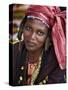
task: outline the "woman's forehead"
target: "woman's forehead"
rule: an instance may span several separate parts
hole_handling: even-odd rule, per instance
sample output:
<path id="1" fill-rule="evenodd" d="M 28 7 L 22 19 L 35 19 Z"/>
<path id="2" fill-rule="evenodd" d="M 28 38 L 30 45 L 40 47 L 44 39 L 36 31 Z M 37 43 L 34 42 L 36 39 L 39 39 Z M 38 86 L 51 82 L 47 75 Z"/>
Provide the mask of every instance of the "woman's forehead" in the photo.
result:
<path id="1" fill-rule="evenodd" d="M 32 25 L 38 27 L 42 29 L 48 29 L 46 25 L 45 26 L 45 22 L 44 24 L 41 20 L 37 19 L 33 18 L 35 19 L 31 18 L 27 18 L 25 25 L 26 24 Z"/>

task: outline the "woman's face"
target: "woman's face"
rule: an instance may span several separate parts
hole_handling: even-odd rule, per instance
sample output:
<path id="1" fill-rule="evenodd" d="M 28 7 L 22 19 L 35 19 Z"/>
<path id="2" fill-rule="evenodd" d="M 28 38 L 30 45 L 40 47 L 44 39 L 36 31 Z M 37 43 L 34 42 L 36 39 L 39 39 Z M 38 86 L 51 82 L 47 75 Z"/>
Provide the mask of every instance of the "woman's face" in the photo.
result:
<path id="1" fill-rule="evenodd" d="M 27 20 L 24 26 L 23 33 L 25 45 L 27 50 L 30 51 L 36 51 L 42 48 L 44 43 L 46 40 L 48 30 L 45 26 L 45 24 L 43 24 L 40 20 L 36 19 L 27 19 Z"/>

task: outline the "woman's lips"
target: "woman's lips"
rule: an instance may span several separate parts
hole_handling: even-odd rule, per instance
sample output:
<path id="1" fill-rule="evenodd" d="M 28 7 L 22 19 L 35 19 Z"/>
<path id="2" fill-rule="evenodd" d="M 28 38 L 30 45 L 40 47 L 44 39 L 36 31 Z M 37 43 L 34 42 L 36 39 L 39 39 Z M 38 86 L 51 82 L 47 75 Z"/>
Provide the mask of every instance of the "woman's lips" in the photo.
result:
<path id="1" fill-rule="evenodd" d="M 33 42 L 28 41 L 28 45 L 30 46 L 34 46 L 37 45 Z"/>

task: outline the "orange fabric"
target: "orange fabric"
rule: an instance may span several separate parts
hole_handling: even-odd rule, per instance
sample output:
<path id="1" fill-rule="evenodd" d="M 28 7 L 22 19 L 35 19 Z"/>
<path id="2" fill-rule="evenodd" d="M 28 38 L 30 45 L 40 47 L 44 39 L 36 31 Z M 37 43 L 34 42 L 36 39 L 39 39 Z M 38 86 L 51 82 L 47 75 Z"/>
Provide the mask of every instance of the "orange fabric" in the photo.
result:
<path id="1" fill-rule="evenodd" d="M 31 82 L 31 78 L 34 71 L 36 69 L 37 63 L 31 64 L 33 63 L 28 63 L 28 80 L 27 81 L 29 85 Z"/>

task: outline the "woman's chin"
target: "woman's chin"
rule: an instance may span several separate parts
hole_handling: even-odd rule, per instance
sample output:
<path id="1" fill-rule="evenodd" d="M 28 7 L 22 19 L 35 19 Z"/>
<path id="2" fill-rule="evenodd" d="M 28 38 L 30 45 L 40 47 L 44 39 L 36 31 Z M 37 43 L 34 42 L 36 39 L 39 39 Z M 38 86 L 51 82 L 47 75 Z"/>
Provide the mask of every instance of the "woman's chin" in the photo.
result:
<path id="1" fill-rule="evenodd" d="M 29 46 L 26 47 L 27 51 L 36 51 L 36 48 L 34 47 L 27 47 Z"/>
<path id="2" fill-rule="evenodd" d="M 36 46 L 35 45 L 25 44 L 25 46 L 28 51 L 32 51 L 36 49 Z"/>

